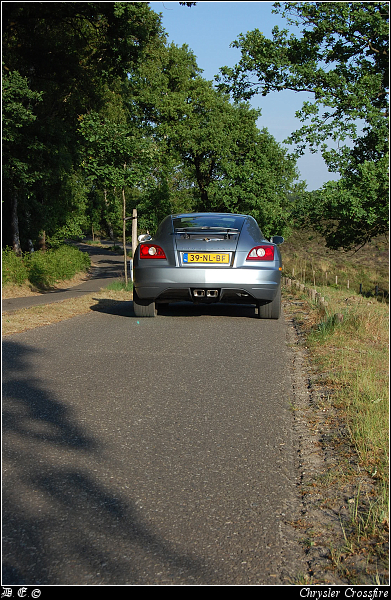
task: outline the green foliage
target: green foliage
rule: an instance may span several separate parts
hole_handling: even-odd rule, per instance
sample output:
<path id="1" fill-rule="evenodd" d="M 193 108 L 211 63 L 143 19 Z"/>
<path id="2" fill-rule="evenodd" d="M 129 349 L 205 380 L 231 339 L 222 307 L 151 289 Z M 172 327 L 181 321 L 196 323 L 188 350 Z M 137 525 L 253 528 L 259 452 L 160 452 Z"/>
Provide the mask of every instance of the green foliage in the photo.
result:
<path id="1" fill-rule="evenodd" d="M 82 162 L 82 166 L 85 170 L 90 181 L 97 182 L 101 188 L 122 188 L 126 185 L 136 186 L 142 176 L 142 159 L 148 157 L 150 152 L 147 140 L 142 140 L 135 129 L 126 123 L 117 122 L 102 116 L 94 111 L 90 113 L 79 117 L 80 123 L 79 131 L 84 139 L 85 158 Z"/>
<path id="2" fill-rule="evenodd" d="M 35 85 L 41 83 L 63 117 L 69 111 L 79 110 L 83 106 L 99 103 L 103 85 L 119 76 L 123 78 L 138 60 L 146 44 L 162 31 L 159 16 L 151 10 L 146 3 L 60 2 L 54 4 L 36 3 L 10 3 L 3 6 L 3 61 L 9 70 L 18 69 L 21 74 L 28 73 Z"/>
<path id="3" fill-rule="evenodd" d="M 389 33 L 388 29 L 389 5 L 385 2 L 313 2 L 282 3 L 276 2 L 274 12 L 281 12 L 292 27 L 301 27 L 297 36 L 275 26 L 272 40 L 268 39 L 257 29 L 239 37 L 232 45 L 242 50 L 241 61 L 232 69 L 225 67 L 221 70 L 220 88 L 231 92 L 236 99 L 248 99 L 255 93 L 266 95 L 271 91 L 292 90 L 312 94 L 313 101 L 305 101 L 297 116 L 304 125 L 292 134 L 287 141 L 295 144 L 297 154 L 302 154 L 307 147 L 314 152 L 320 150 L 330 170 L 341 173 L 341 180 L 336 184 L 327 184 L 316 198 L 320 200 L 320 206 L 311 205 L 312 225 L 316 225 L 318 213 L 322 215 L 322 223 L 318 230 L 325 234 L 331 247 L 350 247 L 366 241 L 388 229 L 388 183 L 386 179 L 388 168 L 388 59 Z"/>
<path id="4" fill-rule="evenodd" d="M 89 190 L 85 182 L 83 175 L 80 171 L 74 172 L 73 169 L 70 173 L 65 175 L 59 194 L 59 201 L 57 211 L 51 213 L 51 225 L 50 229 L 53 233 L 47 236 L 50 247 L 56 247 L 62 244 L 64 240 L 78 238 L 83 236 L 88 227 L 88 220 L 87 209 L 89 200 L 88 195 Z"/>
<path id="5" fill-rule="evenodd" d="M 126 200 L 133 189 L 142 187 L 156 150 L 150 139 L 143 135 L 143 129 L 128 119 L 122 95 L 113 91 L 110 95 L 105 108 L 104 114 L 93 111 L 84 115 L 79 115 L 79 132 L 83 141 L 83 158 L 81 166 L 88 183 L 103 193 L 104 200 L 100 202 L 100 209 L 96 204 L 92 219 L 106 222 L 109 229 L 119 231 L 123 224 L 124 196 Z M 95 198 L 100 197 L 95 192 Z M 130 227 L 132 221 L 128 221 Z"/>
<path id="6" fill-rule="evenodd" d="M 194 55 L 187 46 L 167 45 L 159 17 L 146 3 L 89 3 L 59 2 L 52 6 L 41 3 L 10 3 L 4 7 L 3 57 L 4 61 L 5 155 L 3 238 L 5 244 L 14 244 L 19 235 L 24 249 L 44 235 L 49 247 L 57 247 L 64 240 L 92 230 L 118 235 L 124 221 L 130 231 L 132 208 L 138 208 L 139 228 L 153 232 L 162 218 L 169 213 L 192 210 L 216 210 L 248 212 L 257 219 L 266 235 L 286 232 L 289 228 L 292 185 L 296 177 L 295 160 L 284 151 L 266 131 L 260 132 L 255 125 L 259 113 L 244 103 L 233 105 L 227 95 L 202 78 Z"/>
<path id="7" fill-rule="evenodd" d="M 125 79 L 129 71 L 139 59 L 146 45 L 161 32 L 160 17 L 150 9 L 147 3 L 96 3 L 60 2 L 55 4 L 35 3 L 12 3 L 2 6 L 3 28 L 3 51 L 5 91 L 5 125 L 3 131 L 6 142 L 3 181 L 4 196 L 3 227 L 3 241 L 12 244 L 18 232 L 26 248 L 28 239 L 35 240 L 43 229 L 48 237 L 58 237 L 84 227 L 83 205 L 75 209 L 75 203 L 69 200 L 69 189 L 76 184 L 70 181 L 79 168 L 80 141 L 77 129 L 77 116 L 92 110 L 100 110 L 107 102 L 107 87 L 119 78 Z"/>
<path id="8" fill-rule="evenodd" d="M 388 233 L 388 154 L 375 162 L 367 161 L 357 165 L 355 171 L 347 171 L 344 178 L 336 182 L 328 182 L 317 192 L 301 194 L 295 205 L 296 225 L 311 227 L 323 235 L 329 248 L 333 249 L 357 247 L 369 242 L 373 237 Z"/>
<path id="9" fill-rule="evenodd" d="M 291 229 L 291 215 L 292 209 L 291 194 L 301 186 L 293 184 L 297 174 L 295 161 L 274 139 L 265 128 L 262 131 L 252 131 L 243 144 L 240 153 L 236 152 L 232 159 L 224 164 L 223 176 L 218 179 L 215 186 L 216 197 L 222 201 L 221 208 L 252 215 L 257 221 L 265 236 L 269 237 L 275 234 L 288 235 Z"/>
<path id="10" fill-rule="evenodd" d="M 2 282 L 3 286 L 9 284 L 22 285 L 28 278 L 28 269 L 23 259 L 19 256 L 17 256 L 12 248 L 8 247 L 2 249 Z"/>
<path id="11" fill-rule="evenodd" d="M 267 234 L 285 232 L 289 226 L 291 204 L 288 198 L 296 178 L 295 160 L 284 151 L 266 130 L 260 132 L 255 125 L 260 113 L 245 103 L 235 105 L 231 103 L 228 95 L 215 89 L 211 82 L 204 80 L 199 74 L 194 56 L 185 45 L 179 48 L 172 44 L 167 47 L 154 48 L 147 61 L 143 62 L 132 81 L 134 87 L 129 92 L 129 98 L 144 108 L 150 127 L 149 131 L 158 146 L 155 158 L 156 169 L 151 175 L 147 183 L 149 191 L 142 206 L 146 207 L 157 201 L 158 210 L 153 211 L 155 222 L 163 207 L 190 210 L 248 212 L 256 218 Z M 153 191 L 153 182 L 157 193 Z"/>
<path id="12" fill-rule="evenodd" d="M 31 125 L 37 120 L 34 110 L 38 103 L 42 101 L 42 93 L 32 91 L 29 87 L 27 78 L 20 75 L 18 71 L 11 72 L 4 69 L 2 81 L 2 147 L 3 177 L 5 181 L 10 182 L 20 190 L 37 180 L 40 175 L 31 159 L 33 152 L 39 149 L 40 145 L 33 131 Z"/>
<path id="13" fill-rule="evenodd" d="M 90 260 L 88 255 L 71 246 L 62 246 L 54 250 L 50 250 L 46 252 L 36 252 L 30 255 L 28 262 L 29 273 L 28 278 L 31 283 L 40 287 L 47 287 L 53 285 L 56 281 L 70 279 L 79 272 L 87 270 L 90 265 Z"/>
<path id="14" fill-rule="evenodd" d="M 15 143 L 19 141 L 22 128 L 36 120 L 36 116 L 33 111 L 33 104 L 42 100 L 42 93 L 34 92 L 29 88 L 27 78 L 21 76 L 17 71 L 11 72 L 8 70 L 4 70 L 2 82 L 2 114 L 3 136 L 3 143 Z"/>
<path id="15" fill-rule="evenodd" d="M 2 251 L 2 271 L 3 285 L 10 284 L 15 284 L 20 285 L 24 283 L 28 280 L 34 285 L 40 288 L 50 287 L 58 281 L 71 279 L 75 275 L 80 272 L 87 271 L 90 266 L 90 259 L 88 254 L 84 253 L 72 246 L 65 245 L 46 252 L 35 252 L 31 254 L 26 253 L 22 256 L 16 256 L 12 249 L 7 248 Z"/>

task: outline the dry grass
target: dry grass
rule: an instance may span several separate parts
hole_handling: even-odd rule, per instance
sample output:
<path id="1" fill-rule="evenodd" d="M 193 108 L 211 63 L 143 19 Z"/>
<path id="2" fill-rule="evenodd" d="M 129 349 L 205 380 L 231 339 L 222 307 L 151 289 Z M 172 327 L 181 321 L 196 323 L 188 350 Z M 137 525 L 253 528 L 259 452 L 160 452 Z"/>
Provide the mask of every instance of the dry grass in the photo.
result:
<path id="1" fill-rule="evenodd" d="M 65 320 L 76 316 L 88 313 L 96 307 L 98 302 L 103 306 L 107 303 L 107 306 L 122 302 L 132 300 L 132 293 L 121 290 L 119 291 L 105 290 L 86 295 L 76 298 L 50 304 L 37 306 L 20 310 L 9 312 L 4 312 L 2 316 L 2 334 L 5 336 Z"/>
<path id="2" fill-rule="evenodd" d="M 336 284 L 348 294 L 358 292 L 361 283 L 364 293 L 373 296 L 377 285 L 379 297 L 387 299 L 389 290 L 389 244 L 385 236 L 380 236 L 356 251 L 331 250 L 327 248 L 323 239 L 317 234 L 310 231 L 303 230 L 295 232 L 281 247 L 284 271 L 285 276 L 295 278 L 311 286 L 331 286 Z"/>
<path id="3" fill-rule="evenodd" d="M 300 298 L 300 311 L 296 315 L 296 321 L 304 334 L 305 343 L 310 352 L 311 362 L 315 372 L 313 383 L 322 393 L 325 411 L 330 408 L 335 412 L 337 431 L 341 426 L 348 433 L 349 449 L 338 434 L 330 430 L 330 438 L 334 438 L 335 450 L 340 454 L 340 462 L 335 466 L 334 475 L 342 484 L 348 480 L 353 491 L 350 517 L 341 521 L 345 542 L 342 548 L 334 549 L 338 556 L 368 557 L 368 563 L 383 565 L 388 564 L 389 490 L 389 308 L 387 304 L 352 294 L 347 296 L 345 291 L 323 287 L 316 288 L 328 303 L 326 314 L 304 294 L 292 288 L 289 292 Z M 341 320 L 334 320 L 335 313 L 342 316 Z M 355 457 L 351 463 L 349 452 Z"/>
<path id="4" fill-rule="evenodd" d="M 343 321 L 338 325 L 330 324 L 330 317 L 326 315 L 316 329 L 309 336 L 310 347 L 315 359 L 329 375 L 330 382 L 337 388 L 336 400 L 346 412 L 353 439 L 362 464 L 369 473 L 388 480 L 388 461 L 389 427 L 388 413 L 389 399 L 389 310 L 388 305 L 352 296 L 344 299 L 344 294 L 335 290 L 319 289 L 329 301 L 329 315 L 337 313 L 343 315 Z"/>

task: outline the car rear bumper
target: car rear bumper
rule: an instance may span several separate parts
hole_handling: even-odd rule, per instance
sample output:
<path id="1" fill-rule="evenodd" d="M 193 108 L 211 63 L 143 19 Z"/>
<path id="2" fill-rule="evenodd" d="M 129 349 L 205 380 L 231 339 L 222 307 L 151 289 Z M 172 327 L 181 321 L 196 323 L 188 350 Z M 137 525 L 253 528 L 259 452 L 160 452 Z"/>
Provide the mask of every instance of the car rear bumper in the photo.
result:
<path id="1" fill-rule="evenodd" d="M 178 300 L 194 300 L 193 289 L 212 290 L 218 290 L 218 297 L 214 300 L 221 301 L 242 303 L 264 301 L 269 302 L 273 300 L 277 293 L 281 279 L 281 271 L 277 268 L 261 268 L 245 267 L 238 269 L 226 268 L 163 267 L 151 267 L 145 268 L 135 268 L 133 274 L 133 284 L 140 299 L 148 299 L 166 302 Z"/>

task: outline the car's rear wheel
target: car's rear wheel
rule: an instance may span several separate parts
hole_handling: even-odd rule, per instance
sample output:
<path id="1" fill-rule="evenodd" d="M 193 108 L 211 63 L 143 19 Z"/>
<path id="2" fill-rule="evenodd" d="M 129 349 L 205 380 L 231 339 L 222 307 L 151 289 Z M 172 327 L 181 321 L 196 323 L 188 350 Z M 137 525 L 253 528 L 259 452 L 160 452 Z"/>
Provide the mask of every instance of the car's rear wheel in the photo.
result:
<path id="1" fill-rule="evenodd" d="M 258 305 L 258 317 L 261 319 L 279 319 L 281 314 L 281 288 L 279 285 L 278 291 L 273 301 L 267 304 L 262 305 Z"/>
<path id="2" fill-rule="evenodd" d="M 141 300 L 138 296 L 135 290 L 133 290 L 133 306 L 134 312 L 136 317 L 155 317 L 157 312 L 154 301 L 145 300 Z"/>

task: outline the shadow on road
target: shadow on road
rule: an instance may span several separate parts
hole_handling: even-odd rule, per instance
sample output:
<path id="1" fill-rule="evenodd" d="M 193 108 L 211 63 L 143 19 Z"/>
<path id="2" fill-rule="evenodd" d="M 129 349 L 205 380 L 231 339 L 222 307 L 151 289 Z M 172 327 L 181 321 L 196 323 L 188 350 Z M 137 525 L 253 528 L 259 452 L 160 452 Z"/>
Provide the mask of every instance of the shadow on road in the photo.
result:
<path id="1" fill-rule="evenodd" d="M 104 299 L 92 298 L 97 303 L 90 306 L 90 310 L 102 313 L 125 317 L 134 317 L 133 304 L 132 300 L 126 301 L 121 301 L 109 299 Z"/>
<path id="2" fill-rule="evenodd" d="M 48 389 L 48 383 L 33 375 L 35 353 L 45 354 L 45 349 L 36 350 L 21 343 L 4 341 L 3 346 L 3 551 L 3 585 L 146 584 L 144 562 L 152 559 L 174 580 L 199 581 L 202 585 L 212 581 L 213 576 L 197 557 L 183 555 L 151 529 L 143 520 L 130 492 L 119 494 L 116 485 L 110 486 L 110 478 L 101 479 L 96 474 L 97 466 L 107 459 L 102 442 L 91 434 L 73 408 L 71 402 L 67 405 Z"/>
<path id="3" fill-rule="evenodd" d="M 185 317 L 194 318 L 204 316 L 208 316 L 221 317 L 226 316 L 234 318 L 258 318 L 255 307 L 250 305 L 220 304 L 212 304 L 208 305 L 194 304 L 190 302 L 183 302 L 179 303 L 174 303 L 167 305 L 160 305 L 158 311 L 158 316 L 167 317 Z M 97 304 L 90 306 L 91 310 L 108 314 L 112 314 L 118 316 L 136 318 L 134 313 L 132 301 L 115 301 L 108 299 L 102 299 L 94 298 Z"/>

